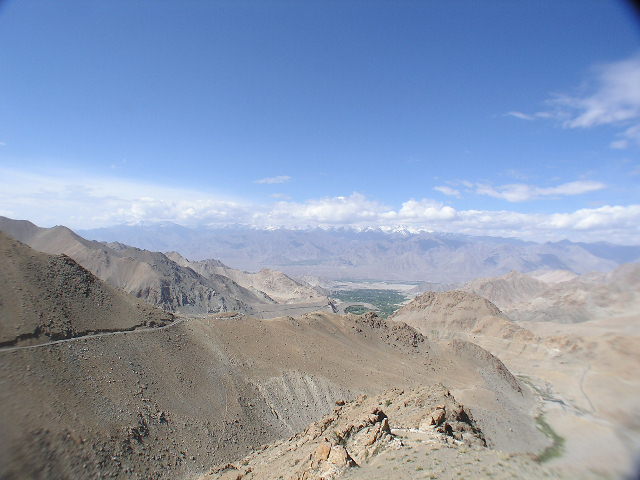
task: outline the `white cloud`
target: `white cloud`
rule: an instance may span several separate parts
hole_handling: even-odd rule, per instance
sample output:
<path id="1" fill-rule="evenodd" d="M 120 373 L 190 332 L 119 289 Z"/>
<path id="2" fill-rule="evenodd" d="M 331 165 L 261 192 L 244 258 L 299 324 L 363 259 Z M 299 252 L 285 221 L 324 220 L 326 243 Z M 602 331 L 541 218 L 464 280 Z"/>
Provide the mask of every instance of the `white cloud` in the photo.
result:
<path id="1" fill-rule="evenodd" d="M 579 95 L 559 94 L 546 101 L 553 110 L 529 114 L 517 111 L 513 111 L 506 114 L 524 120 L 532 120 L 538 118 L 552 118 L 560 121 L 565 128 L 589 128 L 605 125 L 609 125 L 625 129 L 617 135 L 619 139 L 612 142 L 610 146 L 616 149 L 626 149 L 634 143 L 640 145 L 640 53 L 628 59 L 594 67 L 592 77 L 587 83 L 591 86 L 585 92 Z"/>
<path id="2" fill-rule="evenodd" d="M 285 183 L 293 179 L 289 176 L 273 176 L 275 177 L 270 177 L 259 179 L 254 181 L 254 183 L 261 184 L 278 184 Z"/>
<path id="3" fill-rule="evenodd" d="M 640 55 L 636 55 L 631 58 L 623 61 L 600 66 L 596 68 L 595 90 L 591 94 L 584 96 L 565 96 L 558 98 L 557 102 L 562 106 L 566 106 L 571 110 L 572 116 L 564 122 L 565 126 L 572 128 L 583 128 L 638 120 L 640 116 Z"/>
<path id="4" fill-rule="evenodd" d="M 329 197 L 309 200 L 305 202 L 279 202 L 268 212 L 267 217 L 270 224 L 290 225 L 301 224 L 329 225 L 344 224 L 355 225 L 367 222 L 376 223 L 378 218 L 388 213 L 390 209 L 376 201 L 370 200 L 360 193 L 353 193 L 349 196 Z"/>
<path id="5" fill-rule="evenodd" d="M 627 149 L 630 145 L 630 144 L 629 140 L 624 139 L 621 139 L 613 141 L 610 143 L 610 147 L 614 149 Z"/>
<path id="6" fill-rule="evenodd" d="M 577 195 L 599 190 L 607 187 L 601 182 L 580 180 L 566 183 L 552 187 L 541 187 L 533 185 L 523 184 L 511 184 L 494 187 L 486 184 L 475 184 L 475 191 L 476 193 L 506 200 L 510 202 L 521 202 L 547 196 L 560 196 Z"/>
<path id="7" fill-rule="evenodd" d="M 630 127 L 626 129 L 622 132 L 618 134 L 619 139 L 614 141 L 610 144 L 611 148 L 618 149 L 625 149 L 630 147 L 633 143 L 640 145 L 640 123 Z"/>
<path id="8" fill-rule="evenodd" d="M 511 111 L 504 114 L 507 116 L 511 116 L 522 120 L 526 120 L 530 121 L 535 119 L 535 115 L 527 114 L 522 112 L 516 111 Z"/>
<path id="9" fill-rule="evenodd" d="M 544 111 L 536 112 L 532 114 L 528 114 L 523 112 L 517 111 L 510 111 L 503 115 L 507 116 L 511 116 L 519 119 L 524 120 L 530 121 L 538 119 L 548 119 L 554 117 L 554 113 Z"/>
<path id="10" fill-rule="evenodd" d="M 79 228 L 89 228 L 120 223 L 134 223 L 144 221 L 172 221 L 185 224 L 230 222 L 239 223 L 250 221 L 250 210 L 240 201 L 186 189 L 162 186 L 114 178 L 97 178 L 74 176 L 70 173 L 65 176 L 48 176 L 0 168 L 0 176 L 3 180 L 3 188 L 0 192 L 0 209 L 5 215 L 33 220 L 44 225 L 66 224 Z"/>
<path id="11" fill-rule="evenodd" d="M 453 196 L 459 198 L 460 198 L 460 191 L 451 187 L 447 186 L 437 186 L 433 189 L 448 196 Z"/>
<path id="12" fill-rule="evenodd" d="M 610 205 L 594 208 L 546 214 L 499 210 L 460 210 L 431 199 L 408 199 L 395 208 L 356 192 L 349 195 L 307 200 L 303 202 L 281 201 L 263 205 L 223 197 L 197 191 L 111 178 L 85 178 L 61 175 L 56 177 L 21 172 L 0 168 L 3 188 L 0 192 L 0 215 L 29 220 L 43 226 L 62 224 L 75 228 L 90 228 L 125 223 L 168 221 L 189 226 L 243 224 L 261 228 L 276 226 L 293 228 L 346 226 L 358 228 L 376 227 L 386 229 L 401 227 L 414 231 L 428 230 L 479 235 L 511 236 L 533 240 L 555 240 L 565 238 L 576 240 L 605 240 L 624 243 L 640 243 L 640 205 Z M 588 188 L 582 181 L 541 189 L 549 194 L 575 193 Z"/>
<path id="13" fill-rule="evenodd" d="M 404 222 L 422 223 L 428 221 L 450 220 L 455 218 L 457 214 L 456 210 L 452 207 L 427 199 L 423 199 L 418 201 L 412 199 L 403 203 L 397 214 L 398 221 Z"/>
<path id="14" fill-rule="evenodd" d="M 619 206 L 605 206 L 593 209 L 581 209 L 571 213 L 562 213 L 550 215 L 548 219 L 548 226 L 566 229 L 568 228 L 578 230 L 589 230 L 601 228 L 606 228 L 612 226 L 638 228 L 638 222 L 640 219 L 640 205 L 632 205 L 627 207 Z"/>

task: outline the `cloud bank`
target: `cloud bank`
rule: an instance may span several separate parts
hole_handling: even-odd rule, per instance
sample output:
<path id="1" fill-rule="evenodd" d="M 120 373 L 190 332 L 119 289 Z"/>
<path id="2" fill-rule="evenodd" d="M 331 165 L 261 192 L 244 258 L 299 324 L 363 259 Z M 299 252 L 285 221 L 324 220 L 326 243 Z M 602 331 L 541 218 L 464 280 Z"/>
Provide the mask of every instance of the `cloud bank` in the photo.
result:
<path id="1" fill-rule="evenodd" d="M 401 228 L 411 231 L 438 231 L 479 235 L 508 236 L 539 241 L 567 239 L 593 241 L 602 240 L 631 244 L 640 244 L 640 205 L 611 205 L 554 213 L 525 213 L 508 210 L 462 210 L 431 199 L 408 199 L 395 208 L 359 193 L 301 201 L 278 200 L 270 204 L 258 204 L 219 197 L 201 192 L 113 179 L 78 179 L 54 178 L 0 169 L 5 186 L 0 193 L 0 215 L 29 220 L 43 226 L 63 224 L 73 228 L 92 228 L 111 225 L 169 221 L 188 226 L 216 226 L 242 224 L 259 228 L 275 227 L 296 228 L 328 227 L 379 228 L 387 230 Z M 535 195 L 573 194 L 598 187 L 587 182 L 572 182 L 540 191 L 499 187 L 493 188 L 497 195 L 514 199 Z"/>

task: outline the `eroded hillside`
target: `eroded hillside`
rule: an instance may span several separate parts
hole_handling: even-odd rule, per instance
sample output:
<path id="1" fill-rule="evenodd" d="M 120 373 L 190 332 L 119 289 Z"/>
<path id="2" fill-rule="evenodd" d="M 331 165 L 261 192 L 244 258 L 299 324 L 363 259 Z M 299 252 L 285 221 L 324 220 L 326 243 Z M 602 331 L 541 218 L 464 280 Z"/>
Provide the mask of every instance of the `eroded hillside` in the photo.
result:
<path id="1" fill-rule="evenodd" d="M 103 332 L 127 330 L 165 325 L 173 320 L 173 315 L 154 308 L 102 282 L 67 256 L 53 256 L 40 253 L 0 232 L 0 284 L 4 286 L 0 290 L 0 347 L 41 343 Z"/>

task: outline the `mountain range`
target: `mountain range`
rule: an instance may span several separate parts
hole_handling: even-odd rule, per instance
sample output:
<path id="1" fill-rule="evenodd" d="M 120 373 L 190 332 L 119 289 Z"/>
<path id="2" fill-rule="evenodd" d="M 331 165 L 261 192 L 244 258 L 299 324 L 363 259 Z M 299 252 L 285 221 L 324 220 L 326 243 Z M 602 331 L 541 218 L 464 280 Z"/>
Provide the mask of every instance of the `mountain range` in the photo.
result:
<path id="1" fill-rule="evenodd" d="M 477 279 L 462 286 L 462 290 L 473 292 L 489 300 L 499 307 L 511 319 L 517 321 L 552 321 L 558 323 L 574 323 L 619 316 L 640 311 L 640 263 L 627 263 L 607 273 L 594 272 L 582 275 L 576 275 L 566 271 L 539 271 L 526 274 L 515 271 L 501 277 Z"/>
<path id="2" fill-rule="evenodd" d="M 607 273 L 545 269 L 472 280 L 452 291 L 425 291 L 385 320 L 374 313 L 339 315 L 328 311 L 327 293 L 267 268 L 254 273 L 232 269 L 220 260 L 191 260 L 175 251 L 164 254 L 112 242 L 88 241 L 65 227 L 40 228 L 28 222 L 0 218 L 0 404 L 0 478 L 91 478 L 278 479 L 451 478 L 482 476 L 489 478 L 615 478 L 633 469 L 632 460 L 640 449 L 638 354 L 640 350 L 640 263 L 627 263 Z M 422 285 L 444 290 L 445 283 Z"/>
<path id="3" fill-rule="evenodd" d="M 369 279 L 455 283 L 466 282 L 481 277 L 496 277 L 514 270 L 524 272 L 539 270 L 566 270 L 577 273 L 596 271 L 607 272 L 621 264 L 640 260 L 640 246 L 627 246 L 604 243 L 577 243 L 566 241 L 547 243 L 527 242 L 510 238 L 482 237 L 437 233 L 386 232 L 381 230 L 323 229 L 297 230 L 278 229 L 262 230 L 240 227 L 216 228 L 189 228 L 169 223 L 128 226 L 127 225 L 80 231 L 85 237 L 103 241 L 120 241 L 142 248 L 161 251 L 175 251 L 188 258 L 197 260 L 216 258 L 235 268 L 254 271 L 264 268 L 275 269 L 298 278 L 310 276 L 332 279 Z"/>
<path id="4" fill-rule="evenodd" d="M 309 479 L 310 469 L 347 474 L 349 451 L 359 462 L 393 451 L 414 455 L 421 439 L 402 441 L 397 429 L 391 431 L 385 408 L 395 428 L 418 428 L 434 458 L 444 449 L 442 460 L 452 455 L 463 469 L 469 446 L 478 449 L 473 461 L 490 472 L 513 475 L 523 463 L 531 469 L 523 478 L 535 479 L 546 472 L 526 453 L 542 450 L 549 443 L 530 415 L 536 397 L 520 385 L 499 360 L 466 340 L 439 345 L 407 326 L 372 316 L 342 316 L 324 312 L 265 320 L 240 315 L 172 316 L 111 287 L 66 256 L 41 253 L 0 234 L 0 252 L 10 261 L 0 263 L 0 277 L 19 295 L 6 294 L 0 303 L 3 339 L 31 331 L 34 324 L 52 328 L 33 343 L 16 342 L 0 345 L 0 477 L 4 479 L 128 478 L 199 478 L 212 472 L 213 478 L 232 478 L 229 465 L 254 451 L 265 451 L 267 445 L 298 434 L 299 441 L 291 442 L 277 470 L 259 468 L 248 478 L 277 479 L 288 470 Z M 335 451 L 308 465 L 307 452 L 321 448 Z M 515 459 L 506 466 L 499 459 L 505 455 Z M 343 459 L 340 472 L 334 469 L 339 458 Z M 236 465 L 247 470 L 249 460 Z"/>

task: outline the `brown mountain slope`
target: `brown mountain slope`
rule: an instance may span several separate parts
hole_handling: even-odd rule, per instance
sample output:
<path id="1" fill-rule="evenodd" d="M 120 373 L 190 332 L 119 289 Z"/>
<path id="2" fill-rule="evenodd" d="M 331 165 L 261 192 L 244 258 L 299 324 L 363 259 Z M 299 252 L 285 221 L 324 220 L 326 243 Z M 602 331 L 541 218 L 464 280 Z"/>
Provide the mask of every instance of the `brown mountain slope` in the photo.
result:
<path id="1" fill-rule="evenodd" d="M 391 319 L 406 322 L 434 338 L 454 338 L 473 341 L 502 360 L 511 371 L 538 392 L 541 417 L 555 433 L 558 442 L 551 463 L 572 472 L 573 478 L 584 478 L 586 471 L 594 472 L 602 478 L 620 478 L 628 472 L 640 451 L 640 430 L 638 402 L 640 395 L 640 383 L 637 372 L 640 367 L 640 316 L 636 304 L 639 277 L 637 264 L 629 264 L 609 274 L 590 276 L 556 284 L 537 300 L 520 304 L 532 309 L 523 314 L 541 312 L 545 321 L 526 321 L 512 322 L 504 315 L 486 315 L 492 310 L 470 292 L 448 292 L 420 298 L 396 312 Z M 588 318 L 588 321 L 566 322 L 567 318 Z M 450 313 L 439 307 L 447 304 Z M 460 306 L 453 305 L 453 299 L 460 302 Z M 514 310 L 509 310 L 509 315 L 518 313 Z"/>
<path id="2" fill-rule="evenodd" d="M 542 294 L 549 288 L 548 284 L 531 276 L 514 271 L 504 276 L 496 278 L 487 278 L 477 279 L 464 285 L 463 290 L 471 292 L 489 300 L 501 309 L 509 308 L 521 302 L 530 300 Z"/>
<path id="3" fill-rule="evenodd" d="M 0 352 L 0 430 L 4 435 L 0 447 L 0 477 L 5 479 L 28 478 L 182 478 L 200 475 L 215 465 L 239 459 L 259 445 L 289 436 L 331 412 L 337 400 L 349 400 L 362 393 L 373 394 L 392 388 L 414 388 L 443 383 L 471 414 L 490 447 L 510 451 L 540 452 L 548 442 L 532 422 L 533 399 L 496 359 L 465 342 L 452 346 L 432 344 L 410 327 L 369 316 L 363 317 L 316 314 L 264 321 L 243 317 L 191 318 L 166 328 L 67 341 L 55 345 Z"/>
<path id="4" fill-rule="evenodd" d="M 489 331 L 507 337 L 519 336 L 523 338 L 532 338 L 532 334 L 515 324 L 492 303 L 486 299 L 474 293 L 454 290 L 446 292 L 427 292 L 417 297 L 412 301 L 394 313 L 389 320 L 406 323 L 430 338 L 451 339 L 456 338 L 473 339 L 473 335 Z"/>
<path id="5" fill-rule="evenodd" d="M 184 313 L 208 313 L 224 311 L 252 312 L 255 306 L 266 305 L 275 303 L 263 296 L 259 296 L 225 277 L 216 275 L 205 278 L 189 268 L 182 267 L 158 252 L 151 252 L 119 244 L 106 244 L 86 240 L 65 227 L 40 228 L 27 221 L 21 221 L 0 217 L 0 230 L 37 250 L 52 254 L 66 254 L 101 279 L 112 285 L 165 310 Z"/>
<path id="6" fill-rule="evenodd" d="M 66 255 L 54 256 L 38 252 L 0 232 L 0 336 L 0 346 L 32 344 L 108 331 L 129 330 L 139 327 L 164 325 L 172 320 L 172 315 L 149 306 L 123 292 L 105 284 Z"/>
<path id="7" fill-rule="evenodd" d="M 279 303 L 297 303 L 321 301 L 327 298 L 328 292 L 316 287 L 312 287 L 302 282 L 295 280 L 281 272 L 264 268 L 258 272 L 253 273 L 237 270 L 229 267 L 217 260 L 190 261 L 176 252 L 168 252 L 166 256 L 180 265 L 192 269 L 206 278 L 214 277 L 222 275 L 231 279 L 238 284 L 258 294 L 264 294 Z"/>
<path id="8" fill-rule="evenodd" d="M 478 279 L 465 285 L 462 289 L 482 296 L 494 303 L 510 318 L 517 321 L 548 321 L 564 323 L 573 323 L 606 318 L 640 311 L 640 263 L 623 264 L 608 274 L 595 273 L 578 276 L 551 284 L 545 283 L 530 275 L 513 272 L 502 277 Z"/>

